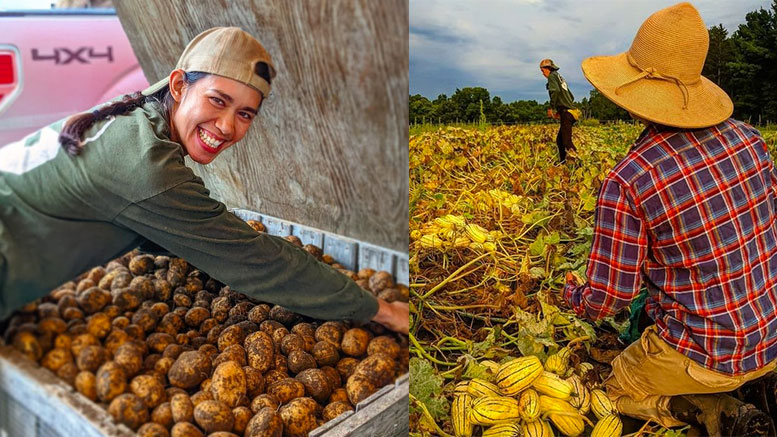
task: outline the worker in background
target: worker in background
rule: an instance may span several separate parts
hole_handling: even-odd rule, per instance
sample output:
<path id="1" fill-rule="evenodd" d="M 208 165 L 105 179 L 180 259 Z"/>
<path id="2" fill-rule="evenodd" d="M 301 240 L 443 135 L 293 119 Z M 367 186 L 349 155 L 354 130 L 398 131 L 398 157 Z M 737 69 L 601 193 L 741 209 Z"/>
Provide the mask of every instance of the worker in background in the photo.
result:
<path id="1" fill-rule="evenodd" d="M 697 10 L 690 3 L 681 3 L 652 14 L 639 29 L 628 52 L 612 56 L 595 56 L 582 61 L 584 77 L 602 94 L 647 126 L 622 161 L 613 168 L 602 183 L 596 208 L 592 249 L 587 268 L 588 282 L 580 284 L 568 273 L 564 297 L 577 314 L 595 320 L 610 316 L 629 305 L 645 283 L 649 294 L 645 307 L 654 324 L 612 361 L 612 372 L 603 385 L 620 413 L 671 427 L 693 424 L 706 427 L 706 435 L 776 435 L 767 411 L 777 413 L 775 401 L 775 370 L 777 351 L 777 172 L 762 137 L 756 129 L 731 117 L 733 104 L 726 92 L 701 75 L 708 48 L 708 31 Z M 738 398 L 724 394 L 745 387 Z"/>
<path id="2" fill-rule="evenodd" d="M 408 333 L 408 304 L 377 299 L 353 281 L 282 238 L 256 232 L 212 197 L 202 182 L 184 162 L 185 155 L 205 166 L 244 137 L 270 92 L 275 70 L 270 56 L 258 41 L 237 27 L 210 29 L 193 38 L 170 75 L 144 90 L 58 122 L 0 149 L 0 320 L 30 301 L 46 296 L 55 286 L 149 241 L 186 260 L 211 277 L 257 300 L 277 304 L 303 315 L 319 319 L 349 319 L 362 322 L 375 321 L 395 331 Z"/>
<path id="3" fill-rule="evenodd" d="M 549 59 L 543 59 L 540 63 L 540 68 L 543 74 L 547 79 L 546 87 L 549 94 L 549 99 L 548 118 L 560 119 L 560 127 L 556 138 L 556 142 L 559 152 L 559 159 L 561 163 L 565 163 L 567 152 L 575 149 L 572 139 L 572 125 L 576 122 L 576 117 L 570 112 L 574 107 L 574 98 L 565 80 L 558 72 L 559 68 Z"/>

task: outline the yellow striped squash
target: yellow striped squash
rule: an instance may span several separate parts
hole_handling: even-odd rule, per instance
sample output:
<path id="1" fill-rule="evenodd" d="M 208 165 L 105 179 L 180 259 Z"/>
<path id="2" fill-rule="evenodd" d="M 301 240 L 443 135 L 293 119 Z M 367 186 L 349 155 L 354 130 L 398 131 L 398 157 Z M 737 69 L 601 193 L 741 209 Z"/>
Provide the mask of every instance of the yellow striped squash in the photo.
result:
<path id="1" fill-rule="evenodd" d="M 498 387 L 494 384 L 478 378 L 473 378 L 475 379 L 470 380 L 467 388 L 469 394 L 470 394 L 475 398 L 486 396 L 498 397 L 502 395 Z"/>
<path id="2" fill-rule="evenodd" d="M 529 422 L 537 420 L 540 414 L 539 401 L 539 394 L 534 390 L 530 388 L 523 391 L 520 395 L 518 399 L 521 417 L 524 421 Z"/>
<path id="3" fill-rule="evenodd" d="M 545 420 L 540 419 L 535 421 L 525 423 L 522 428 L 523 433 L 524 437 L 555 437 L 551 427 L 549 423 Z"/>
<path id="4" fill-rule="evenodd" d="M 517 400 L 509 397 L 481 397 L 473 400 L 471 406 L 470 416 L 472 423 L 480 425 L 492 425 L 516 421 L 520 416 L 520 411 Z"/>
<path id="5" fill-rule="evenodd" d="M 468 394 L 458 394 L 455 395 L 451 410 L 451 418 L 454 434 L 455 437 L 472 437 L 473 425 L 470 419 L 470 405 L 472 401 L 472 396 Z"/>
<path id="6" fill-rule="evenodd" d="M 577 375 L 573 375 L 565 380 L 573 385 L 573 393 L 569 400 L 569 403 L 580 411 L 583 415 L 587 414 L 590 409 L 591 401 L 591 397 L 588 390 Z"/>
<path id="7" fill-rule="evenodd" d="M 535 356 L 527 356 L 518 358 L 505 363 L 500 367 L 495 376 L 495 383 L 504 395 L 512 396 L 518 393 L 528 386 L 542 373 L 543 369 L 541 361 Z"/>
<path id="8" fill-rule="evenodd" d="M 570 355 L 571 355 L 569 348 L 563 347 L 555 354 L 550 356 L 546 359 L 545 366 L 546 371 L 554 373 L 558 375 L 564 375 L 567 371 L 569 364 Z"/>
<path id="9" fill-rule="evenodd" d="M 617 412 L 613 404 L 607 396 L 605 392 L 599 389 L 595 389 L 590 391 L 591 397 L 591 410 L 598 419 L 608 415 L 614 412 Z"/>
<path id="10" fill-rule="evenodd" d="M 620 437 L 622 433 L 622 423 L 617 414 L 609 414 L 598 421 L 594 427 L 592 432 L 591 437 Z"/>
<path id="11" fill-rule="evenodd" d="M 508 423 L 494 425 L 485 430 L 482 434 L 482 437 L 519 437 L 523 436 L 521 427 L 518 422 L 514 422 Z"/>
<path id="12" fill-rule="evenodd" d="M 573 391 L 573 385 L 570 383 L 562 379 L 557 375 L 550 372 L 544 371 L 532 382 L 532 387 L 542 394 L 561 399 L 569 399 Z"/>
<path id="13" fill-rule="evenodd" d="M 465 380 L 461 381 L 455 385 L 454 393 L 455 395 L 460 394 L 469 394 L 468 388 L 469 382 L 469 381 Z"/>

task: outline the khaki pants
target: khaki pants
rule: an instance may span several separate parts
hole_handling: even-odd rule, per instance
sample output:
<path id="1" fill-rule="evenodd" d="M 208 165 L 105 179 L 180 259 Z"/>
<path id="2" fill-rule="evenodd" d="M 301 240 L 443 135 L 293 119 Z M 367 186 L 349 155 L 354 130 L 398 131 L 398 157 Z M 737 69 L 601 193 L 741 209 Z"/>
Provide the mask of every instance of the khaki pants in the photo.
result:
<path id="1" fill-rule="evenodd" d="M 749 381 L 756 379 L 775 369 L 777 362 L 771 363 L 763 368 L 741 375 L 731 376 L 707 369 L 674 349 L 657 334 L 655 324 L 644 331 L 639 341 L 633 343 L 612 361 L 612 372 L 604 383 L 608 396 L 615 404 L 619 412 L 625 415 L 645 420 L 653 420 L 666 427 L 684 426 L 685 424 L 672 417 L 668 409 L 669 400 L 672 396 L 692 394 L 712 394 L 732 391 Z"/>

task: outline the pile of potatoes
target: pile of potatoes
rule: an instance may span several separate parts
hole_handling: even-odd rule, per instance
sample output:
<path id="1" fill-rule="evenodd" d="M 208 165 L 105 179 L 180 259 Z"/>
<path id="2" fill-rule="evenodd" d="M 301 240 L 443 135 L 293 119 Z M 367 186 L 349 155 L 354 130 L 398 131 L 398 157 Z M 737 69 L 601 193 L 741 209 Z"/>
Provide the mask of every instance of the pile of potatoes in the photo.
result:
<path id="1" fill-rule="evenodd" d="M 353 410 L 355 405 L 408 370 L 408 339 L 373 323 L 359 327 L 343 321 L 320 321 L 307 319 L 280 306 L 258 302 L 224 286 L 179 258 L 149 255 L 133 251 L 61 286 L 41 301 L 29 304 L 10 318 L 4 338 L 23 354 L 53 372 L 86 397 L 103 405 L 115 420 L 145 436 L 193 437 L 198 436 L 305 436 L 315 428 L 345 412 Z M 336 264 L 317 247 L 308 245 L 304 249 L 355 279 L 364 288 L 389 300 L 407 300 L 407 287 L 395 284 L 390 274 L 367 269 L 353 273 Z"/>

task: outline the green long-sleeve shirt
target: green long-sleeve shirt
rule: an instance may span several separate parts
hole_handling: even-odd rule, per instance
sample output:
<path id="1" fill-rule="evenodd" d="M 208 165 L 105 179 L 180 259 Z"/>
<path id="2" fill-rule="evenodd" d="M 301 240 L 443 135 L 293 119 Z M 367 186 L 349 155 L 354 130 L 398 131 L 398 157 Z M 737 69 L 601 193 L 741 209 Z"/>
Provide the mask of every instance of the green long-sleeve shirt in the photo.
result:
<path id="1" fill-rule="evenodd" d="M 48 126 L 20 141 L 0 148 L 0 320 L 31 300 L 44 296 L 55 287 L 86 270 L 150 241 L 185 259 L 214 278 L 245 294 L 315 318 L 369 320 L 377 313 L 377 300 L 348 278 L 281 238 L 259 233 L 226 210 L 224 204 L 211 198 L 202 181 L 185 164 L 182 147 L 169 139 L 168 128 L 157 103 L 148 103 L 128 114 L 98 122 L 84 134 L 85 144 L 80 156 L 69 156 L 56 141 L 64 121 Z"/>
<path id="2" fill-rule="evenodd" d="M 557 110 L 564 108 L 566 109 L 570 109 L 574 108 L 574 98 L 565 81 L 561 75 L 556 71 L 552 71 L 548 77 L 548 81 L 545 87 L 548 89 L 551 107 Z"/>

